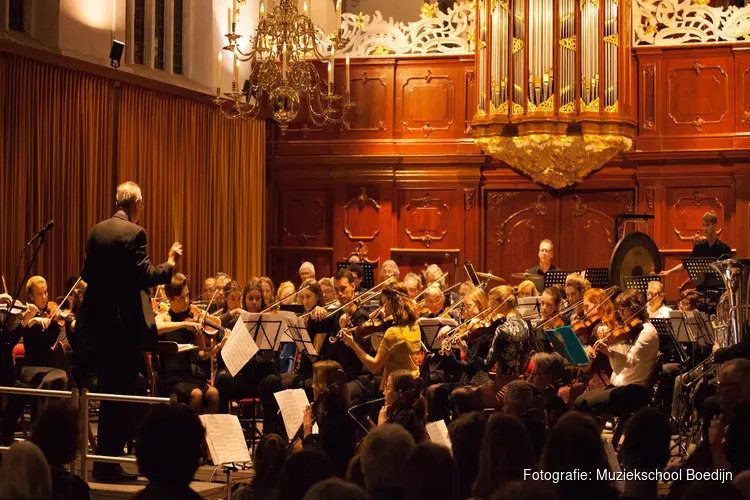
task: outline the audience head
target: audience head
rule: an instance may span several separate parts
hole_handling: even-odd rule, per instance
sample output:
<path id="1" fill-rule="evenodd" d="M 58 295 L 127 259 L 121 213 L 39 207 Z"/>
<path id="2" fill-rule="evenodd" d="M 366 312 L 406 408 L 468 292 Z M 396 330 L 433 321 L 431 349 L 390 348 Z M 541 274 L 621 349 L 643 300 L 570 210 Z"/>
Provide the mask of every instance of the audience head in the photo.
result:
<path id="1" fill-rule="evenodd" d="M 482 412 L 471 412 L 462 414 L 449 425 L 449 433 L 451 440 L 453 455 L 458 466 L 461 498 L 467 498 L 471 496 L 473 485 L 479 469 L 479 457 L 487 423 L 487 418 Z"/>
<path id="2" fill-rule="evenodd" d="M 380 273 L 381 281 L 385 280 L 391 277 L 395 277 L 398 281 L 400 277 L 400 271 L 397 264 L 392 260 L 386 260 L 382 265 L 380 269 Z"/>
<path id="3" fill-rule="evenodd" d="M 719 394 L 722 410 L 728 412 L 735 408 L 739 404 L 746 401 L 750 401 L 750 360 L 743 358 L 740 358 L 728 361 L 722 365 L 719 378 Z"/>
<path id="4" fill-rule="evenodd" d="M 44 454 L 50 466 L 60 466 L 70 463 L 76 456 L 79 436 L 78 413 L 76 409 L 71 407 L 67 400 L 58 400 L 47 405 L 45 409 L 36 420 L 32 429 L 31 441 L 39 447 Z"/>
<path id="5" fill-rule="evenodd" d="M 287 443 L 284 438 L 276 434 L 269 434 L 262 437 L 255 450 L 253 461 L 253 466 L 255 474 L 251 484 L 253 488 L 257 489 L 270 490 L 278 489 L 282 472 L 288 456 Z"/>
<path id="6" fill-rule="evenodd" d="M 279 492 L 279 500 L 302 500 L 310 488 L 317 483 L 334 476 L 333 467 L 329 458 L 324 452 L 314 449 L 304 449 L 291 455 L 284 466 L 281 478 Z"/>
<path id="7" fill-rule="evenodd" d="M 360 460 L 367 491 L 370 496 L 380 491 L 387 490 L 398 490 L 404 487 L 404 470 L 408 458 L 415 447 L 414 439 L 403 427 L 393 424 L 385 424 L 377 427 L 368 434 L 365 440 Z"/>
<path id="8" fill-rule="evenodd" d="M 667 419 L 660 411 L 654 408 L 647 407 L 640 410 L 627 421 L 625 431 L 625 438 L 619 453 L 620 459 L 625 468 L 643 470 L 662 470 L 666 467 L 670 456 L 671 429 Z"/>
<path id="9" fill-rule="evenodd" d="M 301 281 L 305 281 L 309 279 L 315 279 L 315 266 L 310 262 L 306 261 L 301 264 L 299 270 L 299 274 Z"/>
<path id="10" fill-rule="evenodd" d="M 517 287 L 517 297 L 520 298 L 531 297 L 535 297 L 539 295 L 539 292 L 534 283 L 530 280 L 523 280 Z"/>
<path id="11" fill-rule="evenodd" d="M 495 414 L 488 421 L 480 453 L 479 469 L 474 488 L 474 495 L 478 498 L 484 500 L 489 499 L 492 493 L 511 481 L 524 479 L 524 469 L 534 469 L 536 461 L 534 451 L 531 440 L 524 425 L 515 417 L 504 414 Z"/>
<path id="12" fill-rule="evenodd" d="M 361 455 L 355 455 L 350 461 L 347 468 L 346 475 L 346 480 L 351 483 L 361 487 L 364 490 L 366 486 L 361 464 Z"/>
<path id="13" fill-rule="evenodd" d="M 558 353 L 536 353 L 532 358 L 530 365 L 531 371 L 529 382 L 540 392 L 551 386 L 556 386 L 562 382 L 566 377 L 567 371 L 564 358 Z"/>
<path id="14" fill-rule="evenodd" d="M 136 455 L 139 471 L 152 482 L 185 485 L 191 482 L 200 463 L 205 432 L 203 425 L 197 416 L 187 405 L 175 404 L 154 405 L 142 421 L 137 442 Z"/>
<path id="15" fill-rule="evenodd" d="M 504 399 L 504 412 L 517 418 L 527 418 L 537 419 L 542 423 L 544 420 L 544 402 L 539 392 L 533 385 L 528 382 L 518 380 L 508 383 Z"/>
<path id="16" fill-rule="evenodd" d="M 51 498 L 52 490 L 52 482 L 50 468 L 44 455 L 37 445 L 27 441 L 15 442 L 3 456 L 0 472 L 0 498 L 11 500 L 45 500 Z"/>
<path id="17" fill-rule="evenodd" d="M 362 488 L 356 485 L 337 478 L 331 478 L 319 482 L 312 486 L 304 496 L 304 500 L 368 500 Z"/>
<path id="18" fill-rule="evenodd" d="M 411 500 L 456 500 L 460 498 L 458 469 L 448 448 L 429 442 L 418 444 L 406 463 L 405 472 L 405 497 Z"/>

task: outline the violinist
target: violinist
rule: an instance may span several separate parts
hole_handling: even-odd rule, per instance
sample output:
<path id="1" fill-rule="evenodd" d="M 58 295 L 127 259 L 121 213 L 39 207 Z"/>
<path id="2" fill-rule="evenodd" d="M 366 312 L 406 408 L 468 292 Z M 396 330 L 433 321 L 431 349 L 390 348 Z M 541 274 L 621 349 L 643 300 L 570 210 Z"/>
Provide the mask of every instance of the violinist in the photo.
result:
<path id="1" fill-rule="evenodd" d="M 465 296 L 469 293 L 473 291 L 477 288 L 470 280 L 461 283 L 459 287 L 459 299 L 464 299 Z"/>
<path id="2" fill-rule="evenodd" d="M 435 285 L 431 285 L 423 292 L 424 306 L 420 312 L 422 313 L 423 317 L 432 318 L 438 317 L 444 310 L 444 301 L 443 294 L 439 287 Z"/>
<path id="3" fill-rule="evenodd" d="M 405 276 L 403 283 L 406 287 L 409 298 L 413 299 L 417 297 L 422 291 L 422 280 L 417 274 L 410 272 Z"/>
<path id="4" fill-rule="evenodd" d="M 169 395 L 176 395 L 178 402 L 188 405 L 194 412 L 201 413 L 205 403 L 206 413 L 217 413 L 219 408 L 219 394 L 216 388 L 206 383 L 211 372 L 207 372 L 201 362 L 218 353 L 228 338 L 228 335 L 213 349 L 206 348 L 202 329 L 191 311 L 190 293 L 186 275 L 175 273 L 169 284 L 165 286 L 165 292 L 170 304 L 167 311 L 156 316 L 157 331 L 162 340 L 175 342 L 179 344 L 197 344 L 199 351 L 189 351 L 163 357 L 162 361 L 164 382 Z"/>
<path id="5" fill-rule="evenodd" d="M 322 295 L 322 301 L 324 306 L 328 306 L 336 301 L 336 294 L 332 278 L 326 277 L 317 282 L 319 283 Z"/>
<path id="6" fill-rule="evenodd" d="M 617 327 L 617 319 L 612 301 L 608 292 L 598 288 L 589 288 L 583 295 L 583 313 L 579 319 L 574 319 L 572 325 L 586 349 L 591 361 L 589 366 L 579 372 L 577 378 L 572 387 L 568 386 L 561 388 L 558 394 L 570 407 L 580 395 L 588 391 L 609 385 L 611 369 L 609 358 L 601 353 L 595 353 L 593 346 L 597 340 L 604 338 Z"/>
<path id="7" fill-rule="evenodd" d="M 393 326 L 387 329 L 377 351 L 374 356 L 365 351 L 352 335 L 344 331 L 344 341 L 353 351 L 365 367 L 374 374 L 384 370 L 380 386 L 380 391 L 384 390 L 389 374 L 399 369 L 408 370 L 414 378 L 418 378 L 420 371 L 418 357 L 422 347 L 420 329 L 417 323 L 417 313 L 413 302 L 408 296 L 405 286 L 401 283 L 391 283 L 383 289 L 381 296 L 381 304 L 384 316 L 393 316 Z"/>
<path id="8" fill-rule="evenodd" d="M 526 371 L 526 366 L 529 349 L 530 328 L 517 309 L 518 305 L 514 289 L 506 285 L 501 285 L 490 290 L 490 307 L 498 318 L 493 324 L 497 324 L 493 333 L 489 348 L 486 354 L 470 352 L 464 342 L 458 343 L 467 361 L 480 371 L 487 373 L 497 364 L 495 379 L 478 386 L 474 386 L 455 390 L 451 397 L 455 408 L 461 413 L 468 411 L 480 411 L 486 408 L 503 408 L 505 387 L 510 381 L 519 379 Z"/>
<path id="9" fill-rule="evenodd" d="M 292 369 L 296 351 L 296 345 L 292 342 L 286 342 L 282 344 L 279 355 L 280 373 L 289 373 Z M 290 305 L 294 303 L 295 299 L 294 295 L 295 287 L 291 281 L 285 281 L 280 284 L 276 294 L 275 302 L 281 305 Z M 304 263 L 300 268 L 300 276 L 308 276 L 311 272 L 303 272 L 303 268 L 308 271 L 310 270 L 304 265 L 311 263 Z M 311 271 L 314 280 L 314 266 Z M 272 303 L 263 301 L 267 305 Z"/>
<path id="10" fill-rule="evenodd" d="M 306 322 L 307 330 L 313 343 L 316 352 L 320 352 L 329 332 L 333 329 L 333 318 L 327 318 L 327 313 L 323 307 L 323 298 L 319 283 L 313 280 L 307 280 L 301 286 L 302 290 L 297 294 L 308 316 Z M 295 371 L 282 374 L 282 382 L 284 389 L 295 388 L 302 388 L 309 391 L 313 383 L 313 373 L 312 364 L 318 357 L 312 359 L 305 354 L 301 354 L 301 359 Z"/>
<path id="11" fill-rule="evenodd" d="M 23 318 L 19 327 L 13 331 L 11 340 L 14 344 L 23 337 L 24 355 L 24 362 L 17 379 L 16 383 L 23 387 L 30 388 L 54 390 L 66 390 L 68 386 L 68 379 L 65 369 L 65 359 L 58 350 L 53 350 L 63 327 L 59 316 L 51 317 L 53 313 L 59 314 L 56 303 L 48 301 L 47 281 L 41 276 L 33 276 L 26 282 L 26 289 L 30 311 Z M 11 396 L 3 413 L 3 440 L 7 443 L 12 442 L 16 424 L 23 411 L 25 397 Z M 40 398 L 40 406 L 47 402 Z M 35 405 L 33 415 L 38 413 Z"/>
<path id="12" fill-rule="evenodd" d="M 258 279 L 260 283 L 262 291 L 263 299 L 266 304 L 273 304 L 274 300 L 275 289 L 273 281 L 268 277 L 264 276 Z"/>
<path id="13" fill-rule="evenodd" d="M 572 319 L 576 319 L 581 318 L 584 313 L 583 302 L 583 297 L 585 292 L 590 289 L 590 283 L 577 273 L 571 273 L 566 277 L 565 286 L 565 293 L 568 306 L 579 304 L 564 315 L 565 323 L 570 323 Z"/>
<path id="14" fill-rule="evenodd" d="M 536 352 L 553 352 L 554 350 L 549 342 L 546 338 L 545 330 L 548 330 L 561 327 L 565 325 L 564 315 L 560 313 L 560 307 L 562 303 L 562 294 L 557 286 L 546 288 L 541 296 L 539 303 L 540 311 L 540 319 L 536 321 L 532 341 L 532 346 Z"/>
<path id="15" fill-rule="evenodd" d="M 325 340 L 319 353 L 322 358 L 338 362 L 346 374 L 348 390 L 352 401 L 356 403 L 363 394 L 376 393 L 380 382 L 379 377 L 367 372 L 353 351 L 341 342 L 330 342 Z M 337 312 L 331 316 L 333 327 L 328 333 L 329 339 L 335 337 L 340 329 L 355 327 L 360 325 L 369 319 L 368 312 L 355 301 L 348 309 Z M 355 298 L 354 287 L 354 278 L 348 270 L 342 269 L 337 272 L 335 279 L 335 288 L 338 300 L 341 305 L 349 303 Z M 372 352 L 371 341 L 357 338 L 357 342 L 361 342 L 361 348 L 367 352 Z"/>
<path id="16" fill-rule="evenodd" d="M 656 363 L 659 351 L 659 339 L 655 328 L 648 321 L 647 313 L 640 293 L 634 290 L 629 290 L 620 294 L 615 301 L 616 311 L 621 321 L 617 328 L 609 332 L 606 337 L 597 342 L 598 350 L 606 355 L 609 359 L 613 370 L 609 385 L 585 393 L 576 400 L 574 405 L 574 409 L 600 415 L 604 413 L 623 415 L 649 402 L 650 394 L 647 384 Z"/>
<path id="17" fill-rule="evenodd" d="M 226 310 L 219 318 L 222 327 L 231 331 L 235 324 L 238 318 L 245 309 L 243 307 L 243 290 L 240 284 L 236 281 L 231 281 L 223 288 L 223 294 L 225 298 Z M 223 332 L 219 332 L 219 341 L 221 341 L 223 336 Z"/>
<path id="18" fill-rule="evenodd" d="M 517 298 L 521 298 L 534 297 L 539 296 L 539 292 L 534 282 L 530 280 L 523 280 L 517 287 L 518 293 Z"/>
<path id="19" fill-rule="evenodd" d="M 670 318 L 670 314 L 673 310 L 664 304 L 664 286 L 662 282 L 658 281 L 650 281 L 648 285 L 647 296 L 648 303 L 647 308 L 649 318 Z"/>
<path id="20" fill-rule="evenodd" d="M 263 434 L 277 433 L 283 428 L 278 415 L 279 408 L 273 394 L 282 390 L 281 378 L 273 359 L 273 351 L 260 351 L 233 377 L 228 371 L 221 356 L 217 356 L 217 371 L 214 384 L 219 393 L 220 398 L 219 413 L 229 413 L 229 401 L 252 397 L 258 397 L 261 401 L 263 412 Z M 244 286 L 242 297 L 242 303 L 246 311 L 252 313 L 258 313 L 266 307 L 263 300 L 261 286 L 258 279 L 253 279 Z"/>

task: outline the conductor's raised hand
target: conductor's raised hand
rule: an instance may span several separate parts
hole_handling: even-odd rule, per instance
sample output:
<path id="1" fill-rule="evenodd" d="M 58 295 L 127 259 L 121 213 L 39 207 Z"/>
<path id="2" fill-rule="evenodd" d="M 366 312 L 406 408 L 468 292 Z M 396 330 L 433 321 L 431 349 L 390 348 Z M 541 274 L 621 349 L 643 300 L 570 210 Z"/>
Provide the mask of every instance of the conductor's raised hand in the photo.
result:
<path id="1" fill-rule="evenodd" d="M 183 254 L 183 248 L 180 242 L 174 242 L 171 247 L 169 252 L 168 261 L 172 266 L 177 266 L 180 262 L 181 258 Z"/>

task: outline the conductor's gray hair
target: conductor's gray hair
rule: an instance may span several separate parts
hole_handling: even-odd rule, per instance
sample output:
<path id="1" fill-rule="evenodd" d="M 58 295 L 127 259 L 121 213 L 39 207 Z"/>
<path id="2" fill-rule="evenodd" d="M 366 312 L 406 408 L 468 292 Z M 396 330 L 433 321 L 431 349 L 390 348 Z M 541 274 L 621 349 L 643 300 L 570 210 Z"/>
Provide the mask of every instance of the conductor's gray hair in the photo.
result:
<path id="1" fill-rule="evenodd" d="M 125 208 L 142 199 L 141 189 L 137 184 L 131 181 L 127 181 L 117 186 L 116 195 L 116 208 Z"/>

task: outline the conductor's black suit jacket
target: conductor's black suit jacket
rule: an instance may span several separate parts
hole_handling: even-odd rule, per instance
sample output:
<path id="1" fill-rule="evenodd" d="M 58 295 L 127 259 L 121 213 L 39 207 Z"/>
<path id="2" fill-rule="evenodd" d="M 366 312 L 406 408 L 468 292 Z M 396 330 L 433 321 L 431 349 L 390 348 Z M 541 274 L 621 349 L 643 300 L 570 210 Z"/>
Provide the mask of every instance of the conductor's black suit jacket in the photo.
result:
<path id="1" fill-rule="evenodd" d="M 159 284 L 167 284 L 171 280 L 173 266 L 168 263 L 152 265 L 147 252 L 147 237 L 144 229 L 128 220 L 124 211 L 118 211 L 110 218 L 95 225 L 89 232 L 86 247 L 86 255 L 80 276 L 88 284 L 76 325 L 76 333 L 83 345 L 87 360 L 95 365 L 90 368 L 105 369 L 114 365 L 131 364 L 126 360 L 141 352 L 150 350 L 156 344 L 158 335 L 148 289 Z"/>

